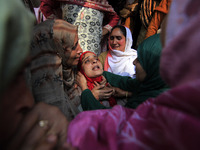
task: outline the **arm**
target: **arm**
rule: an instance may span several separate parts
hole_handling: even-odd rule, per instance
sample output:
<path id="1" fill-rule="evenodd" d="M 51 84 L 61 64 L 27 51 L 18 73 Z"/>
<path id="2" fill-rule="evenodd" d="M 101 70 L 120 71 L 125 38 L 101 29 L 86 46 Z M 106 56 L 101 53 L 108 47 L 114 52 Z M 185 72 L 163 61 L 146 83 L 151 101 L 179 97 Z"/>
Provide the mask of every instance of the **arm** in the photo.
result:
<path id="1" fill-rule="evenodd" d="M 116 87 L 117 87 L 123 90 L 132 92 L 134 94 L 135 91 L 137 91 L 137 89 L 140 84 L 140 82 L 135 79 L 133 79 L 127 76 L 122 76 L 118 75 L 105 71 L 103 73 L 104 76 L 110 84 L 111 86 Z"/>
<path id="2" fill-rule="evenodd" d="M 46 18 L 53 18 L 51 19 L 56 18 L 56 11 L 54 10 L 56 10 L 60 7 L 59 3 L 54 0 L 41 0 L 40 8 L 42 12 Z"/>
<path id="3" fill-rule="evenodd" d="M 158 30 L 160 26 L 162 21 L 166 14 L 165 14 L 161 12 L 156 11 L 154 14 L 149 26 L 147 30 L 147 32 L 145 36 L 145 39 L 157 33 Z"/>
<path id="4" fill-rule="evenodd" d="M 106 109 L 108 108 L 104 106 L 97 100 L 89 89 L 87 89 L 83 91 L 81 95 L 81 103 L 83 110 L 91 110 L 102 109 Z"/>
<path id="5" fill-rule="evenodd" d="M 106 34 L 105 29 L 108 31 L 111 31 L 112 27 L 113 27 L 119 23 L 117 22 L 121 19 L 120 18 L 116 13 L 108 13 L 108 17 L 107 15 L 108 19 L 108 24 L 106 24 L 103 28 L 103 29 Z"/>

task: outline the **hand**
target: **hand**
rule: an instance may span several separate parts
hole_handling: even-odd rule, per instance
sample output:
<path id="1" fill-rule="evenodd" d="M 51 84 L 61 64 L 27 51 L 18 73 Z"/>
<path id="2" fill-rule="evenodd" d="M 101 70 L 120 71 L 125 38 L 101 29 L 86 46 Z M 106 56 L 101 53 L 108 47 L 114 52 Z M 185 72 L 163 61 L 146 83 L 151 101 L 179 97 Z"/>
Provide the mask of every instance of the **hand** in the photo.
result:
<path id="1" fill-rule="evenodd" d="M 132 92 L 125 91 L 119 88 L 115 87 L 113 87 L 115 92 L 114 95 L 114 97 L 121 98 L 126 97 L 124 98 L 131 97 L 132 96 Z"/>
<path id="2" fill-rule="evenodd" d="M 32 108 L 30 112 L 27 113 L 24 117 L 22 121 L 19 125 L 19 129 L 18 130 L 13 137 L 8 146 L 7 149 L 11 150 L 18 149 L 29 149 L 27 150 L 41 149 L 46 150 L 62 147 L 62 145 L 66 143 L 67 131 L 68 126 L 68 122 L 65 117 L 57 107 L 53 106 L 43 103 L 38 103 Z M 39 122 L 41 123 L 39 126 Z"/>
<path id="3" fill-rule="evenodd" d="M 106 86 L 107 81 L 105 77 L 102 75 L 103 80 L 100 82 L 100 84 Z"/>
<path id="4" fill-rule="evenodd" d="M 76 83 L 79 85 L 83 92 L 85 89 L 88 89 L 87 84 L 86 78 L 84 76 L 81 72 L 78 72 L 76 78 Z"/>
<path id="5" fill-rule="evenodd" d="M 113 93 L 114 92 L 113 88 L 107 87 L 104 85 L 98 84 L 96 81 L 94 87 L 91 91 L 92 93 L 97 100 L 107 99 L 110 98 L 110 97 Z"/>
<path id="6" fill-rule="evenodd" d="M 109 33 L 108 29 L 104 28 L 102 30 L 102 36 L 103 36 Z"/>

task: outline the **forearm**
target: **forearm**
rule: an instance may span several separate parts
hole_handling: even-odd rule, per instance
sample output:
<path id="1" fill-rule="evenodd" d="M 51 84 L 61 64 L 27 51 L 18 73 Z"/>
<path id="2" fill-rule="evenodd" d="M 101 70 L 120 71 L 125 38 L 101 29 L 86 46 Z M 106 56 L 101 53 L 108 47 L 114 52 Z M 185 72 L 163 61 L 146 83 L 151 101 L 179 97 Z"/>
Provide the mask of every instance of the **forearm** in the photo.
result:
<path id="1" fill-rule="evenodd" d="M 118 24 L 120 18 L 119 17 L 116 13 L 109 13 L 109 17 L 108 15 L 109 20 L 108 24 L 107 24 L 103 27 L 105 28 L 109 31 L 111 31 L 112 27 L 113 27 Z"/>
<path id="2" fill-rule="evenodd" d="M 56 1 L 52 0 L 41 0 L 40 8 L 45 17 L 47 18 L 51 15 L 56 15 L 54 10 L 58 8 L 59 6 L 58 2 L 57 4 Z"/>
<path id="3" fill-rule="evenodd" d="M 133 79 L 127 76 L 122 76 L 118 75 L 108 72 L 104 71 L 103 75 L 104 75 L 107 80 L 107 83 L 108 81 L 111 85 L 111 86 L 120 88 L 121 89 L 127 91 L 131 91 L 131 92 L 136 90 L 139 85 L 139 82 L 135 79 Z"/>
<path id="4" fill-rule="evenodd" d="M 93 95 L 91 91 L 88 89 L 87 89 L 83 91 L 81 95 L 81 103 L 83 110 L 92 110 L 101 109 L 105 109 L 108 107 L 103 106 Z"/>
<path id="5" fill-rule="evenodd" d="M 154 16 L 153 17 L 147 30 L 147 32 L 145 36 L 145 39 L 157 33 L 158 30 L 165 15 L 164 13 L 159 12 L 155 12 Z"/>

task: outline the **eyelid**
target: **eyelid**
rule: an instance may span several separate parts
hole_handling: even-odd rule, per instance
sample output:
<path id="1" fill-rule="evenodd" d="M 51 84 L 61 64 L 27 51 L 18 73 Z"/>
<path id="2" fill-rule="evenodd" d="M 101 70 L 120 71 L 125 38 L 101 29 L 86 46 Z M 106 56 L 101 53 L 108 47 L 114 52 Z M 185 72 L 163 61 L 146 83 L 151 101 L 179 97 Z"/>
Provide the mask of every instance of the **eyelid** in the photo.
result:
<path id="1" fill-rule="evenodd" d="M 72 50 L 75 50 L 77 48 L 78 42 L 77 40 L 76 44 L 72 47 Z"/>
<path id="2" fill-rule="evenodd" d="M 123 38 L 120 36 L 115 37 L 118 39 L 116 40 L 121 40 Z"/>

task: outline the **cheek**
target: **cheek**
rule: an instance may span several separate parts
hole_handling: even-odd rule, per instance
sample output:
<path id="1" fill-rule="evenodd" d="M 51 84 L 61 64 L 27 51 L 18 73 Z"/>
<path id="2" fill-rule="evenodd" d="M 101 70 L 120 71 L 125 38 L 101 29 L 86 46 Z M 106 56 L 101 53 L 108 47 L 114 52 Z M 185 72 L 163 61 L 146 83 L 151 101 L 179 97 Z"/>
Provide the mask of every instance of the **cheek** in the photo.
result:
<path id="1" fill-rule="evenodd" d="M 90 69 L 89 65 L 85 64 L 87 65 L 82 66 L 83 70 L 88 77 L 89 72 L 90 74 Z"/>
<path id="2" fill-rule="evenodd" d="M 1 121 L 0 128 L 0 133 L 1 135 L 5 135 L 5 139 L 7 138 L 14 133 L 17 127 L 21 121 L 25 113 L 31 109 L 34 104 L 34 100 L 31 94 L 31 93 L 27 87 L 24 79 L 22 78 L 20 78 L 19 82 L 17 82 L 13 85 L 11 85 L 9 89 L 5 92 L 1 102 L 0 115 L 0 123 Z"/>
<path id="3" fill-rule="evenodd" d="M 125 46 L 126 41 L 123 39 L 121 40 L 118 41 L 118 42 L 121 46 Z"/>

